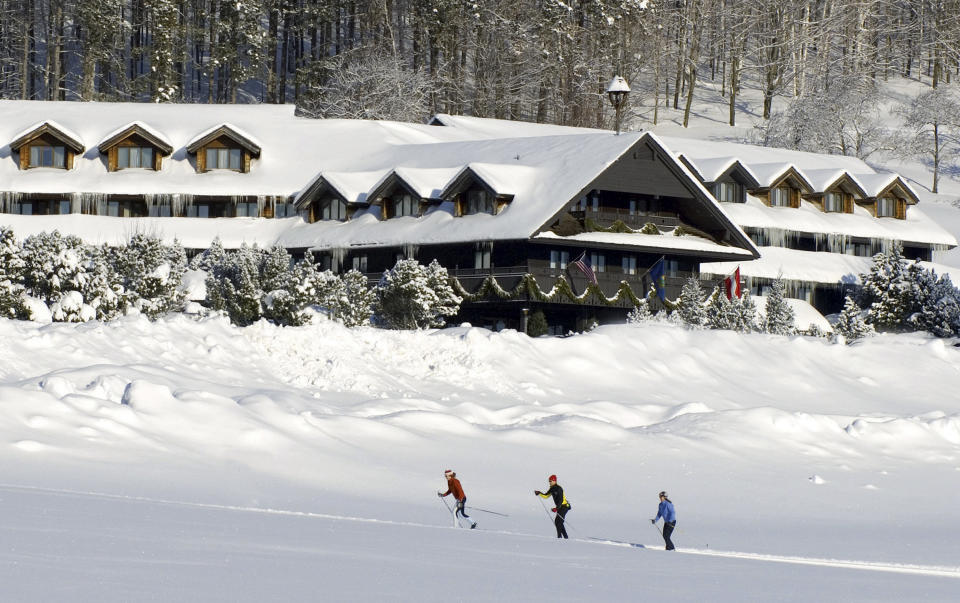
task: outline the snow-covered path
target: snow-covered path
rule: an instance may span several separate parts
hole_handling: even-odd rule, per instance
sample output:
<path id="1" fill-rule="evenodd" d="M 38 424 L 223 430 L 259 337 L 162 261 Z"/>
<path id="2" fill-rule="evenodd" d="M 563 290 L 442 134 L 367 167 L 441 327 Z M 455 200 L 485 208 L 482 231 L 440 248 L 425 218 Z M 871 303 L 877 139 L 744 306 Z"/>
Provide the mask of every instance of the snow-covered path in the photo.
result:
<path id="1" fill-rule="evenodd" d="M 928 567 L 701 550 L 662 551 L 649 540 L 643 546 L 579 539 L 562 542 L 548 536 L 497 531 L 470 531 L 407 522 L 331 516 L 313 512 L 216 505 L 2 485 L 0 491 L 4 512 L 0 574 L 7 601 L 207 601 L 324 600 L 449 601 L 527 600 L 546 597 L 551 600 L 800 601 L 954 600 L 960 584 L 960 568 Z"/>

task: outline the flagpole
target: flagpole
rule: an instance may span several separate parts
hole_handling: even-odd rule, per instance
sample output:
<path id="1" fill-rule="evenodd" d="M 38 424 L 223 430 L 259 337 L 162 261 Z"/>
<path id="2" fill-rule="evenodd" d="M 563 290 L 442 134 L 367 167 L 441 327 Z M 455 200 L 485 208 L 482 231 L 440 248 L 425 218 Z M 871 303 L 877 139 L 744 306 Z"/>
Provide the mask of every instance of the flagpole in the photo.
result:
<path id="1" fill-rule="evenodd" d="M 662 255 L 660 259 L 656 262 L 648 269 L 641 275 L 638 278 L 638 280 L 641 280 L 650 273 L 653 269 L 660 261 L 664 261 L 665 259 L 665 255 Z"/>

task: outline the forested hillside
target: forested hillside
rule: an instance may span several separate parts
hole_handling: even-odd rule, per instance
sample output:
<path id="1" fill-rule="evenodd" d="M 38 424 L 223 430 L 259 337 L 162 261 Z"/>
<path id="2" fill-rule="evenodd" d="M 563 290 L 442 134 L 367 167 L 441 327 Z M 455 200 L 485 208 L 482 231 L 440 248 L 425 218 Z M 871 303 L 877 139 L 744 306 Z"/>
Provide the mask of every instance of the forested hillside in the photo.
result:
<path id="1" fill-rule="evenodd" d="M 152 0 L 0 0 L 0 97 L 25 99 L 297 103 L 307 115 L 377 117 L 420 120 L 434 111 L 587 126 L 609 126 L 612 118 L 602 90 L 612 74 L 620 73 L 635 85 L 635 106 L 647 107 L 642 121 L 656 123 L 660 106 L 696 111 L 695 89 L 706 79 L 721 86 L 732 124 L 738 117 L 737 96 L 746 85 L 763 92 L 763 118 L 769 118 L 776 97 L 820 98 L 839 80 L 863 97 L 868 83 L 901 76 L 919 78 L 935 87 L 956 75 L 960 45 L 960 0 Z"/>

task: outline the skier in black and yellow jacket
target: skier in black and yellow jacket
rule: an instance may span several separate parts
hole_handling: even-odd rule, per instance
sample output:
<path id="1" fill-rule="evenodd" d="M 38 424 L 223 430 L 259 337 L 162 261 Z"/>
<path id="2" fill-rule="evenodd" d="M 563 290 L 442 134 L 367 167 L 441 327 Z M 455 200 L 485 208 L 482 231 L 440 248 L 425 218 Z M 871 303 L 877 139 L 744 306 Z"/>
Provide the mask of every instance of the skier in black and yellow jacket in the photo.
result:
<path id="1" fill-rule="evenodd" d="M 554 520 L 558 538 L 569 538 L 565 529 L 565 517 L 571 507 L 564 494 L 563 488 L 557 484 L 557 476 L 552 474 L 549 478 L 550 487 L 545 493 L 535 489 L 535 494 L 545 498 L 553 497 L 555 507 L 551 510 L 557 514 Z"/>

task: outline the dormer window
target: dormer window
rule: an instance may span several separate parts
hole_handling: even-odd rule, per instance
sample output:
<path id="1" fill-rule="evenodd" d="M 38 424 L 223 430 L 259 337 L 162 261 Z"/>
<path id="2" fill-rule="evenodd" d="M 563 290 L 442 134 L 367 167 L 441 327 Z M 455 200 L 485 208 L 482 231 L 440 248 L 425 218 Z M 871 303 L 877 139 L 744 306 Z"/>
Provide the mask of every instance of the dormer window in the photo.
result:
<path id="1" fill-rule="evenodd" d="M 775 207 L 791 207 L 794 194 L 794 190 L 789 187 L 783 186 L 770 189 L 770 193 L 769 197 L 770 201 L 770 206 Z"/>
<path id="2" fill-rule="evenodd" d="M 37 168 L 49 168 L 69 170 L 73 167 L 74 157 L 84 151 L 84 146 L 77 137 L 61 126 L 51 121 L 45 121 L 27 130 L 10 143 L 10 150 L 19 154 L 19 165 L 22 170 Z"/>
<path id="3" fill-rule="evenodd" d="M 419 215 L 419 200 L 410 194 L 399 194 L 384 202 L 389 203 L 389 217 L 415 217 Z"/>
<path id="4" fill-rule="evenodd" d="M 896 214 L 896 199 L 889 197 L 881 197 L 877 199 L 877 204 L 876 213 L 877 217 L 894 217 Z"/>
<path id="5" fill-rule="evenodd" d="M 319 216 L 320 220 L 328 221 L 332 220 L 337 221 L 345 221 L 347 218 L 347 205 L 343 200 L 335 198 L 328 198 L 320 202 L 319 209 Z"/>
<path id="6" fill-rule="evenodd" d="M 29 147 L 29 168 L 44 167 L 50 167 L 64 169 L 66 168 L 65 158 L 66 156 L 66 150 L 64 146 L 33 145 Z"/>
<path id="7" fill-rule="evenodd" d="M 206 172 L 214 170 L 226 170 L 245 173 L 250 171 L 252 160 L 260 157 L 261 149 L 258 143 L 235 127 L 228 124 L 223 124 L 210 129 L 196 137 L 187 144 L 186 151 L 192 154 L 196 154 L 196 167 L 198 172 Z"/>
<path id="8" fill-rule="evenodd" d="M 495 211 L 494 197 L 487 191 L 482 189 L 474 189 L 466 191 L 466 199 L 465 214 L 467 215 L 484 213 L 493 215 Z"/>
<path id="9" fill-rule="evenodd" d="M 714 184 L 713 191 L 714 195 L 717 200 L 722 202 L 741 203 L 745 203 L 745 190 L 743 185 L 735 181 L 725 181 Z"/>
<path id="10" fill-rule="evenodd" d="M 124 147 L 117 147 L 117 169 L 128 169 L 133 168 L 154 169 L 154 149 L 150 147 Z"/>
<path id="11" fill-rule="evenodd" d="M 844 194 L 840 192 L 828 192 L 824 194 L 823 203 L 823 208 L 824 212 L 833 213 L 840 213 L 844 212 Z"/>
<path id="12" fill-rule="evenodd" d="M 206 170 L 226 170 L 243 171 L 243 151 L 238 148 L 206 148 Z"/>

